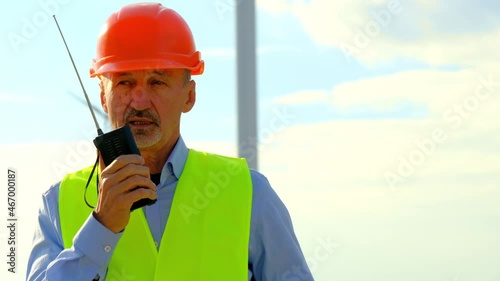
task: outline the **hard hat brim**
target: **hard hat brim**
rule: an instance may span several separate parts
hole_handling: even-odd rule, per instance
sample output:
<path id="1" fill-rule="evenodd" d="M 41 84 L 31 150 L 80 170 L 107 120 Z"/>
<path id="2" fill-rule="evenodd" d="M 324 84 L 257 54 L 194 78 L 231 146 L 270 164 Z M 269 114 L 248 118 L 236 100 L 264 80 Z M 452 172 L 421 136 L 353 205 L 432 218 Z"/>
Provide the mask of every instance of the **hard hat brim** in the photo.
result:
<path id="1" fill-rule="evenodd" d="M 141 60 L 123 61 L 100 63 L 94 61 L 93 66 L 90 70 L 90 77 L 95 77 L 107 73 L 120 72 L 124 72 L 137 70 L 156 69 L 186 69 L 190 70 L 192 75 L 201 75 L 204 71 L 204 61 L 200 59 L 195 66 L 188 66 L 177 61 L 171 60 L 161 60 L 155 59 L 149 60 Z"/>

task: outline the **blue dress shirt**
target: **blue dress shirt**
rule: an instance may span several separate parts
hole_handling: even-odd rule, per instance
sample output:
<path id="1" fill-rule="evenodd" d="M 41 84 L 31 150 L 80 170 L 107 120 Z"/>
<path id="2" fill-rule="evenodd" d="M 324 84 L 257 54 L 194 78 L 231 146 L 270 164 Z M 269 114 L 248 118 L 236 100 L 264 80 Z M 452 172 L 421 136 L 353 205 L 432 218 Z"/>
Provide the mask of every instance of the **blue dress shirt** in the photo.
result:
<path id="1" fill-rule="evenodd" d="M 134 280 L 129 277 L 126 272 L 108 272 L 107 267 L 116 246 L 122 234 L 115 234 L 102 225 L 91 214 L 74 238 L 73 245 L 70 249 L 64 249 L 61 233 L 58 211 L 59 182 L 43 194 L 43 203 L 39 209 L 38 224 L 35 229 L 32 251 L 28 262 L 27 275 L 27 280 L 45 280 L 49 281 L 70 280 L 81 280 L 90 281 L 97 277 L 101 280 Z M 248 268 L 248 280 L 261 281 L 285 281 L 289 280 L 314 281 L 308 268 L 293 229 L 292 224 L 288 211 L 265 177 L 257 171 L 251 170 L 251 177 L 253 185 L 253 193 Z M 168 219 L 173 198 L 179 177 L 182 173 L 188 154 L 188 150 L 181 136 L 161 172 L 160 183 L 157 187 L 157 203 L 143 208 L 146 217 L 155 243 L 158 249 Z M 297 268 L 304 269 L 297 275 L 290 275 L 292 271 Z"/>

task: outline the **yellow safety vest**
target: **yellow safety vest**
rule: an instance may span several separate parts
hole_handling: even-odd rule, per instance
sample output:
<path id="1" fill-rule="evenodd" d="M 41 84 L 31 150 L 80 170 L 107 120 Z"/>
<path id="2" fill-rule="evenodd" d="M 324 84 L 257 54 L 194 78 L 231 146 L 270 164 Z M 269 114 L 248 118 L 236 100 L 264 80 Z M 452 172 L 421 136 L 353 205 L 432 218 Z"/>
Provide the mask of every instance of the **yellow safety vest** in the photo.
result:
<path id="1" fill-rule="evenodd" d="M 156 249 L 148 224 L 142 209 L 135 210 L 131 214 L 130 221 L 118 243 L 110 261 L 106 280 L 110 281 L 115 280 L 202 281 L 242 281 L 248 279 L 248 251 L 252 198 L 252 185 L 248 165 L 244 159 L 232 158 L 190 150 L 182 175 L 178 181 L 168 221 L 162 237 L 160 248 Z M 64 248 L 70 248 L 74 237 L 93 210 L 84 203 L 85 186 L 92 166 L 66 176 L 61 183 L 59 194 L 59 211 Z M 87 200 L 93 204 L 97 204 L 96 181 L 94 177 L 86 192 Z"/>

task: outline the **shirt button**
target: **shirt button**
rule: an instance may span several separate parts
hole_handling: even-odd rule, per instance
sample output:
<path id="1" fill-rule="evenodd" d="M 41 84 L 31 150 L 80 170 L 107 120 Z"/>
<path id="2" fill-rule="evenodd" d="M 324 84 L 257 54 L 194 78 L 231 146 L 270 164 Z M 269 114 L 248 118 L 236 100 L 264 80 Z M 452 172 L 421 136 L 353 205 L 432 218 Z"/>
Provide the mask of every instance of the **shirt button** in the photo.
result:
<path id="1" fill-rule="evenodd" d="M 111 247 L 108 245 L 104 247 L 105 252 L 109 252 L 108 253 L 111 251 Z"/>
<path id="2" fill-rule="evenodd" d="M 158 248 L 158 242 L 156 241 L 154 243 L 156 248 L 157 246 Z"/>

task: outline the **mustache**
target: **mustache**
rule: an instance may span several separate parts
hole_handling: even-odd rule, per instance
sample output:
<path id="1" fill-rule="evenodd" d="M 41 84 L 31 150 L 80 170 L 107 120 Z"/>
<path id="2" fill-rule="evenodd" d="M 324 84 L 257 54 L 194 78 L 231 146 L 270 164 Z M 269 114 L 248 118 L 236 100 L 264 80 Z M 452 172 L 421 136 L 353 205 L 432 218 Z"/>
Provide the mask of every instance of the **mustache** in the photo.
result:
<path id="1" fill-rule="evenodd" d="M 134 117 L 145 118 L 147 118 L 151 120 L 154 124 L 159 125 L 160 120 L 158 116 L 149 110 L 138 110 L 131 108 L 131 109 L 127 111 L 124 117 L 124 124 L 125 124 L 129 123 L 130 119 Z"/>

